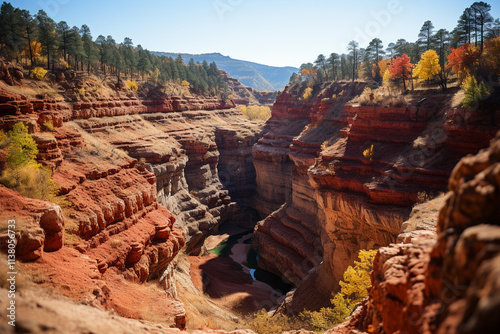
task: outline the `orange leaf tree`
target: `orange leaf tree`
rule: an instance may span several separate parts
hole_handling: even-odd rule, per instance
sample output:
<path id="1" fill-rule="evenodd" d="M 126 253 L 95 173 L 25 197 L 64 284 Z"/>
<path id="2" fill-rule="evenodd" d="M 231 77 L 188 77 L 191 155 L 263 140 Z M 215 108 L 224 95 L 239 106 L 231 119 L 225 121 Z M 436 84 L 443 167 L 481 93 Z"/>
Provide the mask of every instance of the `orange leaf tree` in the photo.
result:
<path id="1" fill-rule="evenodd" d="M 410 62 L 410 58 L 405 54 L 393 60 L 392 64 L 389 65 L 388 69 L 390 73 L 395 80 L 402 80 L 403 86 L 403 90 L 406 90 L 406 79 L 411 78 L 411 72 L 414 65 Z"/>
<path id="2" fill-rule="evenodd" d="M 457 48 L 452 48 L 451 52 L 448 56 L 448 63 L 446 66 L 447 69 L 451 68 L 453 72 L 457 73 L 460 80 L 463 81 L 467 76 L 471 74 L 472 68 L 473 66 L 478 60 L 481 55 L 481 51 L 473 45 L 466 43 Z"/>
<path id="3" fill-rule="evenodd" d="M 500 75 L 500 37 L 496 37 L 498 38 L 491 39 L 484 44 L 484 50 L 480 58 L 479 63 L 480 67 L 479 74 L 486 77 L 492 74 L 498 78 Z"/>

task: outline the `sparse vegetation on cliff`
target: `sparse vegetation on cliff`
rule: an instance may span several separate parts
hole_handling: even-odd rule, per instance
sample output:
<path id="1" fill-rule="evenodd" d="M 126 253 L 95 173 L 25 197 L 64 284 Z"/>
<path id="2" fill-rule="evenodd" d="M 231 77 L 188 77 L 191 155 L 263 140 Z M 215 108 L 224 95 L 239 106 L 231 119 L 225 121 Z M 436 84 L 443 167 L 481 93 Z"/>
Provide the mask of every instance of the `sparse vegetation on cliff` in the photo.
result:
<path id="1" fill-rule="evenodd" d="M 267 121 L 271 116 L 271 109 L 267 106 L 261 106 L 253 105 L 247 106 L 243 105 L 239 105 L 238 108 L 241 111 L 244 116 L 250 120 L 254 120 Z"/>
<path id="2" fill-rule="evenodd" d="M 353 312 L 355 308 L 364 298 L 368 296 L 368 289 L 371 285 L 370 275 L 377 250 L 360 250 L 359 255 L 359 261 L 355 261 L 354 266 L 349 266 L 343 274 L 343 281 L 339 282 L 341 289 L 334 297 L 331 301 L 332 307 L 323 308 L 318 311 L 304 311 L 297 316 L 288 316 L 278 313 L 271 315 L 264 310 L 258 311 L 248 323 L 251 329 L 260 334 L 279 333 L 288 330 L 297 330 L 303 328 L 316 331 L 323 332 L 344 321 Z"/>
<path id="3" fill-rule="evenodd" d="M 7 166 L 2 173 L 0 179 L 0 183 L 7 187 L 15 190 L 24 196 L 28 197 L 56 202 L 59 188 L 52 179 L 52 174 L 51 170 L 37 163 L 35 159 L 38 153 L 37 144 L 29 133 L 27 128 L 23 123 L 19 122 L 14 125 L 13 130 L 9 131 L 6 162 Z M 7 142 L 5 135 L 0 134 L 0 142 Z"/>
<path id="4" fill-rule="evenodd" d="M 465 96 L 462 102 L 462 107 L 468 109 L 474 109 L 480 106 L 481 102 L 487 98 L 490 94 L 483 81 L 478 83 L 474 76 L 469 76 L 464 80 L 463 88 L 465 92 Z"/>

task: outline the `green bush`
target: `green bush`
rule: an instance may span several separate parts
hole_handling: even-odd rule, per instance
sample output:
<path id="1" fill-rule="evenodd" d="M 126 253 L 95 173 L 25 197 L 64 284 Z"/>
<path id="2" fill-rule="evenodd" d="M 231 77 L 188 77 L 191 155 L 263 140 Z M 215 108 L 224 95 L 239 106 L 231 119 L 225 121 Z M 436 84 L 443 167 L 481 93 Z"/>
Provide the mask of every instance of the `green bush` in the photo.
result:
<path id="1" fill-rule="evenodd" d="M 488 97 L 490 93 L 483 82 L 478 83 L 474 76 L 468 76 L 464 81 L 463 88 L 465 91 L 465 96 L 462 102 L 462 107 L 468 109 L 475 109 L 480 106 L 480 102 Z"/>
<path id="2" fill-rule="evenodd" d="M 9 131 L 9 137 L 11 142 L 8 148 L 8 153 L 6 159 L 7 164 L 12 168 L 17 168 L 21 166 L 26 165 L 35 160 L 38 153 L 37 145 L 35 141 L 29 133 L 27 127 L 21 122 L 16 123 L 11 131 Z"/>
<path id="3" fill-rule="evenodd" d="M 52 180 L 52 170 L 37 163 L 35 159 L 38 153 L 37 145 L 35 141 L 29 133 L 27 128 L 23 123 L 19 122 L 14 125 L 13 130 L 9 131 L 9 136 L 10 142 L 7 147 L 7 158 L 6 156 L 7 167 L 2 173 L 0 177 L 0 183 L 7 187 L 15 190 L 24 196 L 58 203 L 62 203 L 60 198 L 56 197 L 59 191 L 59 186 Z M 7 141 L 4 134 L 0 133 L 0 144 Z"/>

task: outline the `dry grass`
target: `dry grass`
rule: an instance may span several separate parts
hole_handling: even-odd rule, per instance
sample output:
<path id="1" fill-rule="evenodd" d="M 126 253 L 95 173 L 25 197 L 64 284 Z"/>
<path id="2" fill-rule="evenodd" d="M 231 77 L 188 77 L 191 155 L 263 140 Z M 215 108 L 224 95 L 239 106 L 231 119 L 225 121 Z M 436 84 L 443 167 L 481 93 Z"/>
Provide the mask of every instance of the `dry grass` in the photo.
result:
<path id="1" fill-rule="evenodd" d="M 385 87 L 381 87 L 375 90 L 373 90 L 367 87 L 360 96 L 353 101 L 358 103 L 362 106 L 373 106 L 396 107 L 404 107 L 408 105 L 408 102 L 404 96 L 400 94 L 393 93 L 391 89 Z"/>
<path id="2" fill-rule="evenodd" d="M 113 239 L 110 240 L 110 245 L 111 247 L 116 249 L 117 248 L 122 245 L 122 241 L 118 239 L 113 238 Z"/>

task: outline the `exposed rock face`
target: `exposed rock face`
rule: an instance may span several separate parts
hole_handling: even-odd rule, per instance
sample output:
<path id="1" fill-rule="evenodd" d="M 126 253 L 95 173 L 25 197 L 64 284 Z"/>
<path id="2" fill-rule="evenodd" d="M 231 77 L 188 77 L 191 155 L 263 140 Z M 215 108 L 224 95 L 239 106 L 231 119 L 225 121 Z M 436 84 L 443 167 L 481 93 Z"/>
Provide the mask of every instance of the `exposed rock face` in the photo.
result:
<path id="1" fill-rule="evenodd" d="M 15 233 L 15 238 L 18 240 L 16 250 L 16 259 L 20 260 L 31 261 L 39 258 L 43 255 L 43 251 L 55 251 L 61 248 L 63 244 L 64 232 L 64 220 L 61 214 L 61 208 L 54 204 L 33 199 L 29 199 L 21 196 L 16 192 L 0 185 L 0 218 L 2 222 L 2 231 L 0 235 L 0 245 L 2 250 L 7 250 L 7 246 L 10 236 L 8 233 L 9 230 Z"/>
<path id="2" fill-rule="evenodd" d="M 373 285 L 367 305 L 367 315 L 362 325 L 365 330 L 370 326 L 386 333 L 390 333 L 398 331 L 410 333 L 495 333 L 500 325 L 497 315 L 499 311 L 498 300 L 499 237 L 500 233 L 498 226 L 500 219 L 499 209 L 500 133 L 489 148 L 474 156 L 469 156 L 461 160 L 452 173 L 449 184 L 451 192 L 446 198 L 446 202 L 440 211 L 437 226 L 437 234 L 420 231 L 413 232 L 413 236 L 409 239 L 407 234 L 400 236 L 399 243 L 380 249 L 375 259 L 372 281 Z M 402 316 L 394 317 L 394 312 L 398 312 Z"/>
<path id="3" fill-rule="evenodd" d="M 230 198 L 230 193 L 243 205 L 248 205 L 247 196 L 255 188 L 251 149 L 260 132 L 261 125 L 244 119 L 232 102 L 186 96 L 139 99 L 129 92 L 108 89 L 101 93 L 75 94 L 74 87 L 83 87 L 91 91 L 91 85 L 76 80 L 60 84 L 68 90 L 54 97 L 35 95 L 24 96 L 0 89 L 0 109 L 7 111 L 0 116 L 3 131 L 9 131 L 16 122 L 24 122 L 38 144 L 39 152 L 37 160 L 53 170 L 53 178 L 71 206 L 64 208 L 64 216 L 60 208 L 41 201 L 29 200 L 1 186 L 0 212 L 7 214 L 12 210 L 14 219 L 24 222 L 17 235 L 19 259 L 32 260 L 42 257 L 42 261 L 25 264 L 25 269 L 50 276 L 47 288 L 62 289 L 58 292 L 101 309 L 113 309 L 120 315 L 133 318 L 143 318 L 142 312 L 148 312 L 182 327 L 187 318 L 182 303 L 173 302 L 163 294 L 162 301 L 155 302 L 162 290 L 149 290 L 140 285 L 131 285 L 130 281 L 140 283 L 162 276 L 186 242 L 188 251 L 198 253 L 204 238 L 235 212 L 238 204 Z M 141 294 L 160 310 L 136 307 L 129 303 Z M 218 176 L 220 172 L 231 171 L 231 179 Z M 47 252 L 56 250 L 58 256 L 49 256 Z M 3 250 L 8 236 L 1 237 Z M 166 286 L 175 286 L 175 282 L 166 282 Z M 72 265 L 65 265 L 64 261 L 70 261 Z"/>
<path id="4" fill-rule="evenodd" d="M 158 201 L 177 216 L 176 225 L 184 229 L 189 249 L 197 252 L 203 240 L 219 223 L 234 213 L 236 206 L 224 185 L 243 203 L 255 186 L 250 150 L 260 132 L 258 124 L 244 120 L 236 110 L 223 111 L 235 105 L 230 102 L 224 103 L 216 99 L 201 99 L 189 96 L 140 100 L 133 96 L 118 92 L 107 98 L 76 98 L 70 93 L 65 97 L 72 102 L 67 103 L 51 98 L 32 99 L 2 90 L 3 107 L 12 109 L 11 113 L 2 117 L 6 131 L 20 120 L 28 125 L 39 147 L 39 161 L 55 169 L 55 178 L 62 187 L 61 191 L 76 202 L 93 192 L 94 196 L 88 200 L 93 201 L 106 195 L 89 186 L 83 187 L 79 194 L 76 189 L 87 180 L 97 181 L 95 187 L 101 189 L 110 179 L 112 184 L 129 178 L 152 184 L 156 183 L 156 194 L 154 188 L 137 190 L 140 195 L 139 199 L 128 200 L 132 194 L 111 194 L 117 197 L 106 210 L 93 203 L 93 208 L 85 208 L 86 216 L 79 215 L 80 235 L 89 240 L 108 225 L 141 211 Z M 133 160 L 126 158 L 121 149 L 140 162 L 142 172 L 133 166 Z M 50 132 L 39 132 L 45 128 L 46 122 L 51 122 L 55 129 Z M 77 160 L 76 165 L 65 160 Z M 131 212 L 124 214 L 125 207 Z M 115 184 L 117 189 L 123 185 Z M 224 158 L 219 162 L 221 153 Z M 223 175 L 219 177 L 219 168 Z"/>
<path id="5" fill-rule="evenodd" d="M 268 270 L 281 274 L 297 286 L 289 310 L 299 312 L 306 308 L 318 308 L 330 304 L 331 293 L 338 290 L 338 282 L 347 266 L 353 263 L 360 249 L 372 249 L 387 245 L 396 240 L 403 222 L 408 218 L 412 206 L 423 192 L 444 191 L 451 169 L 465 152 L 474 153 L 494 135 L 495 123 L 485 126 L 485 119 L 480 114 L 451 109 L 442 102 L 450 100 L 454 91 L 423 100 L 416 92 L 408 107 L 399 108 L 351 105 L 346 103 L 361 93 L 364 87 L 361 83 L 345 84 L 334 83 L 327 86 L 316 87 L 310 100 L 299 100 L 303 92 L 296 87 L 284 91 L 278 98 L 273 108 L 273 117 L 268 121 L 265 135 L 254 148 L 254 162 L 257 172 L 258 197 L 256 206 L 264 216 L 284 205 L 259 223 L 255 231 L 254 246 L 259 252 L 259 265 Z M 456 136 L 458 131 L 469 131 L 482 134 L 474 144 L 457 145 Z M 372 144 L 374 153 L 371 159 L 362 155 Z M 461 122 L 451 126 L 456 119 L 453 114 L 462 114 Z"/>

